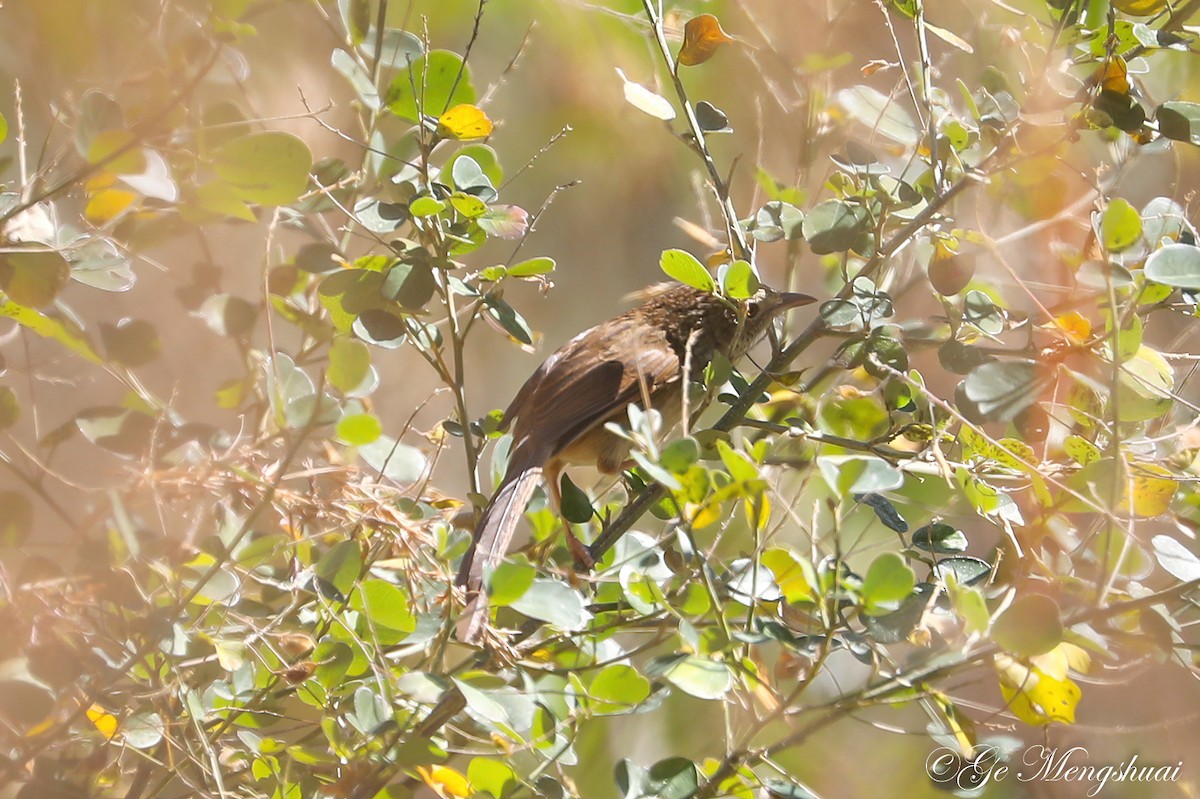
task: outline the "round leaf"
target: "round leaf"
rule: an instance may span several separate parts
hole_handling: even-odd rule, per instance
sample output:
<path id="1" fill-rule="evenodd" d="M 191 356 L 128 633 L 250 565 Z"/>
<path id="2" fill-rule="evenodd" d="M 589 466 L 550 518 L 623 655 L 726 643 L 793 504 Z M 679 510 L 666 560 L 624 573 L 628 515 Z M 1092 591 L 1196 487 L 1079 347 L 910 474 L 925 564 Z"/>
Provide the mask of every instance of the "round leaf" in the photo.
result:
<path id="1" fill-rule="evenodd" d="M 386 103 L 388 111 L 412 122 L 418 122 L 422 113 L 437 117 L 453 106 L 473 103 L 476 99 L 476 93 L 471 80 L 469 69 L 458 54 L 445 50 L 432 50 L 428 54 L 413 61 L 410 67 L 402 70 L 393 79 L 386 94 Z"/>
<path id="2" fill-rule="evenodd" d="M 364 614 L 371 623 L 381 627 L 404 632 L 412 632 L 416 626 L 416 620 L 409 605 L 408 594 L 398 586 L 378 578 L 373 578 L 362 581 L 350 598 L 350 606 Z"/>
<path id="3" fill-rule="evenodd" d="M 1040 594 L 1026 594 L 1019 597 L 994 620 L 992 627 L 992 637 L 996 644 L 1017 657 L 1033 657 L 1050 651 L 1062 641 L 1064 632 L 1058 604 L 1050 597 Z"/>
<path id="4" fill-rule="evenodd" d="M 675 249 L 663 251 L 660 261 L 660 267 L 665 274 L 680 282 L 697 289 L 707 291 L 713 291 L 716 285 L 712 277 L 705 268 L 696 258 L 686 251 Z"/>
<path id="5" fill-rule="evenodd" d="M 1144 269 L 1144 274 L 1149 279 L 1169 286 L 1192 290 L 1200 290 L 1200 248 L 1187 244 L 1169 244 L 1157 250 L 1148 257 Z"/>
<path id="6" fill-rule="evenodd" d="M 215 155 L 214 167 L 219 178 L 234 188 L 242 200 L 267 205 L 284 205 L 295 201 L 307 189 L 309 172 L 312 166 L 312 155 L 306 143 L 292 134 L 277 131 L 250 134 L 230 141 L 221 147 Z"/>

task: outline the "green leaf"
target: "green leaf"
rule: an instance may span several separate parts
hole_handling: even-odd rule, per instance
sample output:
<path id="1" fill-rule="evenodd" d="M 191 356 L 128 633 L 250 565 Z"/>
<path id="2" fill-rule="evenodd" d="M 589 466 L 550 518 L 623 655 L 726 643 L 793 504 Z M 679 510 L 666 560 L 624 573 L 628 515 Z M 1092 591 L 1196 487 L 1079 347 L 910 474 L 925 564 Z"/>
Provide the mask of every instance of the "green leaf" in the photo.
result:
<path id="1" fill-rule="evenodd" d="M 803 227 L 804 215 L 798 208 L 786 202 L 775 200 L 767 203 L 757 212 L 749 228 L 752 235 L 759 241 L 768 242 L 784 239 L 795 240 L 803 238 Z"/>
<path id="2" fill-rule="evenodd" d="M 992 565 L 982 559 L 965 556 L 954 556 L 940 559 L 934 569 L 934 574 L 945 580 L 947 574 L 953 574 L 959 585 L 970 585 L 984 580 L 992 573 Z"/>
<path id="3" fill-rule="evenodd" d="M 993 621 L 991 635 L 997 645 L 1018 657 L 1033 657 L 1050 651 L 1063 640 L 1064 631 L 1058 604 L 1050 597 L 1040 594 L 1025 594 L 1018 597 Z"/>
<path id="4" fill-rule="evenodd" d="M 591 520 L 595 511 L 587 495 L 573 483 L 573 482 L 564 471 L 560 476 L 561 504 L 561 514 L 566 521 L 575 524 L 583 524 Z"/>
<path id="5" fill-rule="evenodd" d="M 423 260 L 415 262 L 404 261 L 395 264 L 388 270 L 380 292 L 383 297 L 396 301 L 407 310 L 419 311 L 429 302 L 437 288 L 437 283 L 430 265 Z"/>
<path id="6" fill-rule="evenodd" d="M 335 544 L 323 554 L 314 567 L 314 576 L 325 585 L 334 589 L 344 598 L 351 594 L 362 572 L 361 548 L 357 541 L 345 540 Z M 323 590 L 319 584 L 317 590 Z"/>
<path id="7" fill-rule="evenodd" d="M 430 196 L 422 196 L 410 203 L 409 210 L 413 217 L 422 218 L 436 215 L 447 209 L 447 204 Z"/>
<path id="8" fill-rule="evenodd" d="M 1160 134 L 1169 139 L 1200 145 L 1200 104 L 1178 101 L 1161 104 L 1155 114 Z"/>
<path id="9" fill-rule="evenodd" d="M 351 54 L 341 49 L 334 49 L 331 58 L 331 65 L 333 69 L 345 77 L 364 106 L 372 111 L 376 111 L 380 108 L 381 102 L 375 85 L 365 67 Z"/>
<path id="10" fill-rule="evenodd" d="M 370 351 L 365 344 L 347 337 L 339 337 L 333 342 L 329 352 L 329 366 L 325 377 L 331 385 L 344 393 L 349 393 L 362 384 L 369 374 L 371 364 Z"/>
<path id="11" fill-rule="evenodd" d="M 643 796 L 652 796 L 658 799 L 689 799 L 697 794 L 699 783 L 698 769 L 694 762 L 684 757 L 673 757 L 656 762 L 648 771 L 648 790 Z"/>
<path id="12" fill-rule="evenodd" d="M 533 584 L 537 570 L 522 559 L 501 561 L 492 572 L 488 580 L 489 603 L 495 606 L 508 606 L 525 594 Z"/>
<path id="13" fill-rule="evenodd" d="M 214 155 L 214 168 L 219 178 L 234 188 L 243 200 L 264 205 L 285 205 L 298 199 L 306 190 L 313 158 L 307 144 L 301 139 L 289 133 L 274 131 L 251 134 L 228 141 Z"/>
<path id="14" fill-rule="evenodd" d="M 555 269 L 556 265 L 554 259 L 547 257 L 537 257 L 519 263 L 507 268 L 507 275 L 515 277 L 526 277 L 551 273 Z"/>
<path id="15" fill-rule="evenodd" d="M 1200 290 L 1200 248 L 1189 244 L 1170 244 L 1160 248 L 1151 254 L 1145 263 L 1144 274 L 1148 279 L 1169 286 L 1191 290 Z"/>
<path id="16" fill-rule="evenodd" d="M 470 71 L 458 54 L 445 50 L 433 50 L 413 61 L 411 67 L 403 69 L 391 80 L 386 96 L 386 106 L 390 112 L 411 122 L 418 122 L 421 114 L 439 116 L 451 107 L 463 104 L 473 104 L 477 98 L 470 76 Z"/>
<path id="17" fill-rule="evenodd" d="M 1101 239 L 1107 252 L 1121 252 L 1139 241 L 1142 234 L 1141 216 L 1129 202 L 1121 198 L 1116 198 L 1110 202 L 1101 219 L 1100 230 Z"/>
<path id="18" fill-rule="evenodd" d="M 375 625 L 397 631 L 412 632 L 416 626 L 416 619 L 412 612 L 408 595 L 401 587 L 377 578 L 369 578 L 360 583 L 350 598 L 350 607 L 361 612 Z"/>
<path id="19" fill-rule="evenodd" d="M 0 289 L 13 301 L 23 306 L 40 307 L 52 303 L 70 279 L 70 266 L 62 255 L 55 251 L 18 251 L 0 254 Z"/>
<path id="20" fill-rule="evenodd" d="M 965 551 L 968 546 L 968 540 L 962 532 L 944 523 L 938 522 L 920 528 L 912 534 L 912 545 L 918 548 L 939 554 L 955 554 Z"/>
<path id="21" fill-rule="evenodd" d="M 377 440 L 382 434 L 382 423 L 376 416 L 366 413 L 344 415 L 338 422 L 336 428 L 336 437 L 347 445 L 361 447 Z"/>
<path id="22" fill-rule="evenodd" d="M 731 298 L 739 300 L 747 299 L 759 290 L 760 284 L 758 277 L 750 263 L 744 260 L 736 260 L 731 263 L 722 265 L 718 271 L 719 283 L 722 293 Z"/>
<path id="23" fill-rule="evenodd" d="M 470 784 L 475 791 L 487 793 L 496 799 L 500 799 L 516 788 L 519 782 L 519 778 L 511 766 L 497 759 L 482 757 L 476 757 L 471 760 L 467 770 L 467 778 Z"/>
<path id="24" fill-rule="evenodd" d="M 838 200 L 826 200 L 815 206 L 803 220 L 802 227 L 803 236 L 815 254 L 826 254 L 850 250 L 858 241 L 862 233 L 866 230 L 869 218 L 867 212 L 862 206 Z"/>
<path id="25" fill-rule="evenodd" d="M 381 47 L 377 59 L 382 66 L 398 69 L 406 69 L 424 53 L 424 46 L 420 38 L 407 31 L 391 28 L 385 28 L 382 35 Z M 359 46 L 359 51 L 370 60 L 376 60 L 376 31 L 372 30 Z"/>
<path id="26" fill-rule="evenodd" d="M 358 452 L 366 463 L 373 471 L 401 484 L 409 484 L 419 479 L 424 472 L 427 458 L 419 449 L 403 444 L 388 436 L 380 436 L 379 438 L 358 448 Z"/>
<path id="27" fill-rule="evenodd" d="M 974 325 L 984 332 L 993 335 L 1001 333 L 1004 329 L 1006 320 L 1004 312 L 985 293 L 972 289 L 965 297 L 963 307 L 963 320 Z"/>
<path id="28" fill-rule="evenodd" d="M 526 345 L 532 345 L 533 341 L 532 331 L 523 317 L 510 305 L 499 297 L 491 293 L 484 296 L 486 313 L 499 324 L 504 331 L 515 340 Z"/>
<path id="29" fill-rule="evenodd" d="M 491 178 L 483 166 L 473 157 L 464 153 L 455 158 L 450 169 L 451 178 L 455 188 L 460 191 L 479 198 L 485 202 L 492 202 L 498 195 Z"/>
<path id="30" fill-rule="evenodd" d="M 701 130 L 707 133 L 728 133 L 732 132 L 727 115 L 723 111 L 706 101 L 699 101 L 695 106 L 695 115 Z"/>
<path id="31" fill-rule="evenodd" d="M 147 750 L 154 748 L 164 737 L 164 723 L 161 717 L 156 713 L 150 713 L 136 713 L 123 721 L 120 730 L 125 743 L 136 749 Z"/>
<path id="32" fill-rule="evenodd" d="M 866 612 L 870 615 L 880 615 L 892 612 L 898 609 L 901 602 L 911 594 L 915 585 L 915 576 L 913 571 L 897 553 L 889 552 L 881 555 L 872 562 L 863 580 L 861 591 Z"/>
<path id="33" fill-rule="evenodd" d="M 991 421 L 1008 421 L 1037 401 L 1052 379 L 1044 364 L 1027 360 L 1010 360 L 985 363 L 972 370 L 963 383 L 963 394 L 982 418 Z M 963 409 L 968 418 L 977 418 Z"/>
<path id="34" fill-rule="evenodd" d="M 604 667 L 588 687 L 588 692 L 591 697 L 599 702 L 628 710 L 644 700 L 650 695 L 651 687 L 649 680 L 631 666 L 623 664 L 614 664 Z M 602 709 L 598 712 L 607 712 Z"/>
<path id="35" fill-rule="evenodd" d="M 581 594 L 563 582 L 550 579 L 536 579 L 527 591 L 518 599 L 511 603 L 511 607 L 528 617 L 545 621 L 557 628 L 567 631 L 574 631 L 582 629 L 592 617 Z"/>
<path id="36" fill-rule="evenodd" d="M 670 277 L 690 287 L 706 291 L 713 291 L 716 287 L 714 280 L 705 268 L 696 258 L 686 251 L 675 249 L 663 251 L 660 261 L 661 270 Z"/>
<path id="37" fill-rule="evenodd" d="M 697 655 L 686 655 L 673 663 L 665 673 L 666 679 L 678 688 L 688 694 L 701 699 L 716 700 L 724 698 L 733 685 L 733 674 L 725 663 L 713 660 Z"/>
<path id="38" fill-rule="evenodd" d="M 682 475 L 688 471 L 692 465 L 698 461 L 701 453 L 700 445 L 695 438 L 688 436 L 673 441 L 663 448 L 660 457 L 660 464 L 675 475 Z"/>
<path id="39" fill-rule="evenodd" d="M 818 465 L 823 477 L 832 490 L 839 495 L 881 493 L 899 488 L 903 485 L 904 475 L 880 457 L 867 455 L 830 455 L 818 457 Z"/>

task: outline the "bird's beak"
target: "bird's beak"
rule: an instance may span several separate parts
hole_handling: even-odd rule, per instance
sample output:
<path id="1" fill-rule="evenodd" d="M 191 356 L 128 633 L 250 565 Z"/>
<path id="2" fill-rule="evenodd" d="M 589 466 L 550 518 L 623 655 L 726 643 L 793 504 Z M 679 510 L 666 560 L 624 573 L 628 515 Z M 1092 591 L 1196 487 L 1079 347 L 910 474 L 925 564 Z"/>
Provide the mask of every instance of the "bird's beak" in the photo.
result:
<path id="1" fill-rule="evenodd" d="M 817 299 L 807 294 L 792 292 L 778 292 L 776 296 L 777 303 L 776 310 L 780 312 L 814 303 Z"/>

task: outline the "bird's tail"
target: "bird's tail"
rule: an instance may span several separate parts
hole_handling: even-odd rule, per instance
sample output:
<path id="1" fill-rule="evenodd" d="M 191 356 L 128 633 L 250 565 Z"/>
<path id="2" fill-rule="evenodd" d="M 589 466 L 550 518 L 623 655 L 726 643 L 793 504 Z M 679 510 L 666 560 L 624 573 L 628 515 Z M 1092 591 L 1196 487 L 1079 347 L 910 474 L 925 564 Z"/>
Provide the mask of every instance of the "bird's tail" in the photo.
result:
<path id="1" fill-rule="evenodd" d="M 473 541 L 461 564 L 456 580 L 457 584 L 465 588 L 470 598 L 459 627 L 459 639 L 465 642 L 472 642 L 476 640 L 487 616 L 488 607 L 487 598 L 482 588 L 485 569 L 493 569 L 505 555 L 520 519 L 533 494 L 543 470 L 541 466 L 521 466 L 509 470 L 477 527 Z"/>

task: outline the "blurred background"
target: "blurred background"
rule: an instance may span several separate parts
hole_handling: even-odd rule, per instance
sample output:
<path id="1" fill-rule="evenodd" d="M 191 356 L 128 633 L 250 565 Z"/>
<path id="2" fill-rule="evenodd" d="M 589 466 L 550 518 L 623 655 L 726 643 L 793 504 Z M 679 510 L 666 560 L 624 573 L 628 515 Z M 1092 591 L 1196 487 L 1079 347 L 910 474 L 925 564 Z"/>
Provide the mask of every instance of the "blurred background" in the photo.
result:
<path id="1" fill-rule="evenodd" d="M 638 1 L 490 0 L 469 54 L 473 80 L 497 129 L 489 141 L 506 169 L 500 199 L 540 214 L 518 257 L 554 257 L 553 287 L 511 283 L 505 298 L 523 313 L 540 338 L 534 353 L 501 335 L 473 335 L 467 354 L 468 400 L 475 417 L 503 406 L 546 355 L 577 332 L 628 307 L 627 294 L 664 279 L 657 265 L 663 249 L 679 247 L 704 258 L 717 248 L 689 228 L 721 238 L 719 218 L 695 155 L 669 128 L 625 102 L 618 67 L 632 81 L 671 96 Z M 1081 302 L 1069 277 L 1087 243 L 1098 187 L 1139 207 L 1161 195 L 1190 206 L 1197 165 L 1194 148 L 1137 145 L 1130 138 L 1089 134 L 1061 143 L 1061 119 L 1092 68 L 1063 65 L 1079 48 L 1040 49 L 1053 35 L 1043 0 L 939 0 L 927 3 L 928 21 L 954 35 L 930 40 L 935 80 L 948 105 L 961 104 L 958 84 L 1024 94 L 1028 148 L 1046 145 L 1045 155 L 966 195 L 951 208 L 957 226 L 977 230 L 997 245 L 979 250 L 975 269 L 1016 309 L 1077 307 Z M 829 102 L 839 91 L 864 84 L 911 110 L 903 71 L 914 67 L 917 52 L 910 24 L 870 0 L 720 0 L 667 9 L 667 26 L 677 43 L 684 20 L 698 12 L 714 13 L 737 42 L 681 76 L 691 96 L 724 110 L 733 131 L 710 137 L 718 168 L 729 175 L 738 214 L 748 217 L 768 199 L 764 186 L 778 182 L 802 209 L 829 195 L 823 188 L 848 140 L 868 146 L 899 175 L 910 169 L 911 147 L 867 126 L 853 108 Z M 198 0 L 6 0 L 0 10 L 0 109 L 10 124 L 1 149 L 9 191 L 20 185 L 20 170 L 52 172 L 72 162 L 72 109 L 89 89 L 98 89 L 133 107 L 190 55 L 160 29 L 163 5 L 194 6 L 201 21 L 209 4 Z M 306 239 L 290 231 L 269 242 L 265 223 L 223 223 L 204 237 L 138 245 L 132 286 L 115 293 L 70 283 L 60 301 L 89 320 L 151 320 L 162 339 L 162 355 L 138 375 L 185 418 L 237 432 L 238 412 L 218 407 L 214 392 L 244 358 L 233 340 L 214 340 L 179 295 L 206 285 L 257 302 L 265 268 L 291 256 Z M 228 49 L 195 103 L 235 102 L 265 129 L 293 131 L 309 144 L 315 157 L 360 161 L 363 136 L 347 81 L 329 66 L 343 36 L 335 3 L 282 0 L 256 4 L 241 22 L 255 29 Z M 1111 692 L 1089 685 L 1077 726 L 1052 731 L 1053 744 L 1087 745 L 1091 763 L 1115 763 L 1138 753 L 1141 762 L 1184 763 L 1184 779 L 1169 786 L 1108 786 L 1109 797 L 1195 796 L 1200 777 L 1196 746 L 1200 704 L 1196 687 L 1143 664 Z M 845 719 L 779 760 L 825 797 L 939 796 L 924 774 L 930 743 L 917 713 L 893 716 L 876 708 L 863 718 Z M 0 378 L 37 411 L 10 434 L 11 444 L 30 449 L 87 405 L 119 405 L 124 390 L 97 371 L 82 369 L 58 349 L 0 321 Z M 677 708 L 662 727 L 628 717 L 590 726 L 575 776 L 584 796 L 615 796 L 608 765 L 625 756 L 648 762 L 671 755 L 698 756 L 748 709 L 696 716 L 697 703 L 674 699 Z M 409 351 L 373 352 L 382 385 L 372 398 L 376 412 L 393 435 L 418 406 L 415 429 L 431 433 L 452 411 L 432 372 Z M 126 480 L 123 462 L 66 441 L 55 460 L 51 494 L 86 517 L 88 497 Z M 478 3 L 467 0 L 391 2 L 389 23 L 461 53 L 472 39 Z M 758 266 L 765 282 L 828 297 L 839 283 L 836 265 L 802 249 L 793 262 L 781 246 L 761 248 Z M 1133 62 L 1140 89 L 1156 101 L 1198 98 L 1191 53 L 1157 52 L 1153 73 Z M 53 559 L 78 557 L 53 514 L 38 504 L 31 544 Z M 866 678 L 866 670 L 847 655 L 803 700 L 826 699 Z M 1010 781 L 988 788 L 988 796 L 1083 796 L 1080 785 Z M 431 479 L 445 493 L 460 497 L 466 486 L 462 457 L 451 447 Z M 906 293 L 897 318 L 924 319 L 939 311 L 931 290 Z M 515 243 L 492 241 L 466 259 L 473 269 L 511 260 Z M 897 254 L 898 273 L 924 269 L 929 254 L 913 246 Z M 994 682 L 984 679 L 978 689 L 981 706 L 998 705 Z M 1037 743 L 1037 731 L 998 719 L 1000 728 Z M 1152 335 L 1169 342 L 1180 332 L 1164 323 Z M 375 245 L 363 236 L 347 256 L 362 255 Z M 937 391 L 951 393 L 957 378 L 946 374 Z M 805 310 L 791 324 L 807 323 L 813 311 Z"/>

